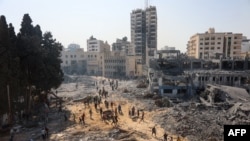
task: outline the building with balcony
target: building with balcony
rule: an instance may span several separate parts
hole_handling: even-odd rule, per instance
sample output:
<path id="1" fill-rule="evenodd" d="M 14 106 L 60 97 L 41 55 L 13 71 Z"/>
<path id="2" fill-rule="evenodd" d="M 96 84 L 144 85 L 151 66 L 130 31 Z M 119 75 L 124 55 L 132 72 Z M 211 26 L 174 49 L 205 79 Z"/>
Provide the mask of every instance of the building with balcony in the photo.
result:
<path id="1" fill-rule="evenodd" d="M 105 42 L 101 40 L 98 40 L 92 36 L 87 40 L 87 51 L 90 52 L 99 52 L 110 51 L 110 46 L 107 42 L 107 41 Z"/>
<path id="2" fill-rule="evenodd" d="M 139 56 L 137 55 L 142 56 L 142 64 L 148 64 L 148 60 L 154 56 L 154 51 L 157 50 L 157 15 L 156 8 L 155 6 L 152 6 L 148 7 L 144 10 L 141 9 L 133 10 L 131 14 L 130 13 L 131 19 L 131 42 L 134 48 L 134 55 Z"/>
<path id="3" fill-rule="evenodd" d="M 98 40 L 92 36 L 87 40 L 87 54 L 86 52 L 87 58 L 87 73 L 90 75 L 95 75 L 102 76 L 103 74 L 103 57 L 106 52 L 110 52 L 110 45 L 108 43 L 101 40 Z"/>

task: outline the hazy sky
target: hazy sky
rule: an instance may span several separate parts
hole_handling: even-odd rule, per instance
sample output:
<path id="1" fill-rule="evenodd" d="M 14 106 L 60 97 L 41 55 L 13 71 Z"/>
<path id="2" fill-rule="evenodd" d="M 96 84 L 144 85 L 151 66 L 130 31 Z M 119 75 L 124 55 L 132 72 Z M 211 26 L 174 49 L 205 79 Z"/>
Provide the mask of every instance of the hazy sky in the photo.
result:
<path id="1" fill-rule="evenodd" d="M 5 15 L 8 23 L 12 23 L 15 27 L 15 31 L 19 32 L 21 22 L 24 14 L 28 12 L 33 21 L 33 25 L 39 24 L 41 27 L 43 32 L 47 31 L 51 31 L 54 37 L 66 47 L 71 43 L 76 43 L 86 50 L 86 43 L 88 38 L 92 35 L 98 39 L 106 41 L 111 45 L 117 38 L 121 38 L 127 36 L 130 41 L 130 14 L 132 10 L 145 7 L 145 0 L 0 0 L 0 15 Z M 164 46 L 173 46 L 182 51 L 182 52 L 186 51 L 186 43 L 193 34 L 206 32 L 209 27 L 214 27 L 216 32 L 229 32 L 242 33 L 250 39 L 250 0 L 150 0 L 149 3 L 157 8 L 158 20 L 158 50 Z"/>

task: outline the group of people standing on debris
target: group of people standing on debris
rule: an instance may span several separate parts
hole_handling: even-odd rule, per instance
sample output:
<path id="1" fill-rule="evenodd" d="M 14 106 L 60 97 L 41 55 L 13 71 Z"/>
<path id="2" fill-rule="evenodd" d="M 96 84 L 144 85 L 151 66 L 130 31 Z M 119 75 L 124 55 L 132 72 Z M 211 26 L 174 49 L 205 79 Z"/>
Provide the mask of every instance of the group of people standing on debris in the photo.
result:
<path id="1" fill-rule="evenodd" d="M 173 141 L 173 137 L 170 136 L 165 132 L 162 137 L 163 137 L 163 141 Z M 155 136 L 156 138 L 156 132 L 157 134 L 156 130 L 156 126 L 155 125 L 152 129 L 152 136 Z M 181 141 L 180 137 L 178 136 L 176 141 Z"/>
<path id="2" fill-rule="evenodd" d="M 114 89 L 117 89 L 118 88 L 118 80 L 110 80 L 110 79 L 108 79 L 109 85 L 111 87 L 112 91 L 114 91 Z M 95 86 L 96 86 L 97 92 L 99 90 L 99 92 L 100 92 L 99 86 L 98 86 L 98 81 L 95 81 Z M 101 84 L 104 85 L 106 81 L 105 79 L 100 81 L 99 84 Z M 99 94 L 100 94 L 100 93 Z"/>
<path id="3" fill-rule="evenodd" d="M 108 91 L 105 90 L 103 86 L 102 89 L 99 89 L 99 93 L 98 91 L 100 97 L 104 97 L 107 98 L 108 94 Z"/>
<path id="4" fill-rule="evenodd" d="M 118 80 L 113 81 L 115 80 L 108 80 L 110 84 L 110 86 L 113 92 L 115 88 L 116 90 L 118 87 Z"/>
<path id="5" fill-rule="evenodd" d="M 118 114 L 122 115 L 123 114 L 121 105 L 119 104 L 116 106 L 115 102 L 112 101 L 108 102 L 105 98 L 104 103 L 105 107 L 108 111 L 110 109 L 112 111 L 113 115 L 112 114 L 113 118 L 113 122 L 111 123 L 117 124 L 118 120 Z M 104 111 L 102 107 L 100 105 L 98 106 L 94 101 L 94 106 L 97 113 L 99 113 L 102 120 L 103 120 L 103 111 Z M 83 112 L 81 116 L 79 118 L 79 123 L 81 124 L 85 124 L 85 112 Z M 90 106 L 88 111 L 90 119 L 92 119 L 93 112 L 91 107 Z M 74 119 L 75 121 L 75 116 L 73 113 Z"/>
<path id="6" fill-rule="evenodd" d="M 142 121 L 144 121 L 144 110 L 142 109 L 137 108 L 137 112 L 136 110 L 134 106 L 130 109 L 129 108 L 129 113 L 128 113 L 130 118 L 131 117 L 137 116 L 139 118 L 140 118 L 140 119 L 139 123 Z M 140 117 L 140 113 L 141 113 L 141 117 Z"/>
<path id="7" fill-rule="evenodd" d="M 112 116 L 112 124 L 114 124 L 116 125 L 118 121 L 118 114 L 123 114 L 122 111 L 121 105 L 120 104 L 116 105 L 114 101 L 109 101 L 105 98 L 107 98 L 108 94 L 108 91 L 105 90 L 104 85 L 106 81 L 105 79 L 98 82 L 99 81 L 96 81 L 94 82 L 99 95 L 100 96 L 94 96 L 91 101 L 94 102 L 94 107 L 97 113 L 99 112 L 100 114 L 101 119 L 104 120 L 106 115 L 102 114 L 107 110 L 103 110 L 103 107 L 99 104 L 104 103 L 105 109 L 110 110 L 110 107 L 113 115 Z M 115 80 L 110 80 L 108 79 L 109 84 L 112 89 L 113 90 L 118 88 L 118 80 L 114 81 Z M 83 113 L 79 118 L 79 123 L 81 124 L 85 124 L 85 112 L 83 112 Z M 90 106 L 88 106 L 89 110 L 89 115 L 91 120 L 93 112 Z M 100 86 L 97 84 L 102 84 L 103 86 L 101 89 Z M 102 103 L 102 98 L 106 99 L 104 100 Z M 86 106 L 85 107 L 86 109 Z"/>
<path id="8" fill-rule="evenodd" d="M 108 91 L 105 90 L 104 86 L 101 89 L 98 85 L 98 81 L 96 81 L 95 84 L 97 90 L 99 95 L 97 99 L 97 97 L 93 97 L 94 107 L 97 113 L 99 113 L 101 118 L 104 122 L 106 116 L 104 113 L 104 112 L 111 109 L 112 113 L 111 125 L 117 125 L 119 117 L 117 116 L 122 115 L 123 115 L 122 107 L 121 104 L 116 105 L 116 101 L 109 101 L 106 99 L 108 96 Z M 128 110 L 129 117 L 134 117 L 136 116 L 139 120 L 140 118 L 139 123 L 142 121 L 144 121 L 144 110 L 136 107 L 134 106 Z M 108 78 L 109 85 L 111 88 L 113 90 L 118 88 L 118 80 L 109 80 Z M 85 125 L 86 124 L 85 120 L 86 116 L 85 110 L 80 116 L 79 118 L 79 122 L 81 125 Z M 173 141 L 173 137 L 170 136 L 165 132 L 163 136 L 163 141 Z M 91 108 L 92 107 L 88 107 L 88 113 L 91 120 L 92 118 L 93 112 Z M 152 127 L 152 136 L 155 136 L 156 138 L 156 126 Z M 106 80 L 101 80 L 99 83 L 104 85 L 105 84 Z M 102 106 L 100 104 L 103 102 L 104 105 L 106 110 L 104 110 Z M 181 141 L 178 135 L 177 141 Z M 73 114 L 74 120 L 75 122 L 75 114 Z M 104 101 L 102 101 L 102 98 L 104 98 Z"/>

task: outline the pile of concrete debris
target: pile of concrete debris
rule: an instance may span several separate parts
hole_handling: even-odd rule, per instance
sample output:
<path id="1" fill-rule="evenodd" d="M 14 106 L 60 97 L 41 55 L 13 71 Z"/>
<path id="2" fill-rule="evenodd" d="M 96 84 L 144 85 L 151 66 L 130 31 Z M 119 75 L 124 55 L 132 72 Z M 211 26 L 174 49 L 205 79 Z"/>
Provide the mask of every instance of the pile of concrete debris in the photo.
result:
<path id="1" fill-rule="evenodd" d="M 155 120 L 159 122 L 160 120 L 160 125 L 168 131 L 181 135 L 189 140 L 196 141 L 205 140 L 212 141 L 216 141 L 223 140 L 223 132 L 224 125 L 230 125 L 239 124 L 250 125 L 250 106 L 249 102 L 250 97 L 248 93 L 244 89 L 238 88 L 234 88 L 226 86 L 210 86 L 210 87 L 206 89 L 207 99 L 201 98 L 202 100 L 198 102 L 192 102 L 180 103 L 169 109 L 167 113 L 163 113 L 159 116 L 155 117 Z M 218 91 L 217 87 L 220 87 L 220 91 Z M 217 96 L 216 92 L 219 92 L 219 95 Z"/>

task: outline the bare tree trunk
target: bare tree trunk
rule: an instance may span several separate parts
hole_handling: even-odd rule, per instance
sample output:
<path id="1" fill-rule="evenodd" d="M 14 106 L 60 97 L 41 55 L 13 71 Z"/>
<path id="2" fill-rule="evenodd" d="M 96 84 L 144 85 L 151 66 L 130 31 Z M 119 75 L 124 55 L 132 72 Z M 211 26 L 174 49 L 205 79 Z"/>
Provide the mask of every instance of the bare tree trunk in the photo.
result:
<path id="1" fill-rule="evenodd" d="M 7 88 L 8 100 L 9 111 L 8 118 L 8 123 L 11 124 L 12 122 L 12 118 L 11 105 L 10 94 L 9 89 L 9 85 L 7 85 Z"/>

